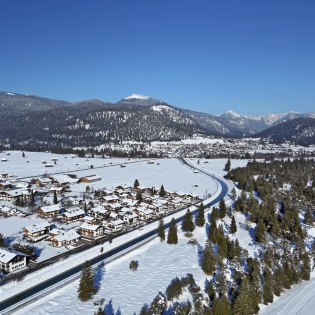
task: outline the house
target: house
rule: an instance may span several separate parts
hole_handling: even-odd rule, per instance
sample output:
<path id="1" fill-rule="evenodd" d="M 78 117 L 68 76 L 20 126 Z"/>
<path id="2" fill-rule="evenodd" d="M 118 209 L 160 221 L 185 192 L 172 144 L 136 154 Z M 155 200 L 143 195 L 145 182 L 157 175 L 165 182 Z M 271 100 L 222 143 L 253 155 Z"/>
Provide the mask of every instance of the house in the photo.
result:
<path id="1" fill-rule="evenodd" d="M 28 256 L 15 250 L 4 248 L 0 248 L 0 271 L 5 272 L 10 272 L 26 267 L 27 263 L 27 258 Z"/>
<path id="2" fill-rule="evenodd" d="M 22 229 L 25 236 L 32 238 L 34 240 L 40 240 L 47 236 L 48 236 L 50 229 L 50 224 L 47 222 L 41 222 L 36 224 L 35 224 L 25 227 Z"/>
<path id="3" fill-rule="evenodd" d="M 6 172 L 1 172 L 0 174 L 0 178 L 8 178 L 8 173 Z"/>
<path id="4" fill-rule="evenodd" d="M 107 225 L 115 232 L 122 230 L 124 221 L 120 220 L 122 219 L 119 219 L 112 221 Z"/>
<path id="5" fill-rule="evenodd" d="M 38 211 L 39 212 L 39 216 L 47 218 L 48 217 L 54 217 L 61 214 L 62 209 L 63 209 L 60 205 L 56 204 L 53 205 L 40 207 Z"/>
<path id="6" fill-rule="evenodd" d="M 151 219 L 154 214 L 154 213 L 155 212 L 150 209 L 144 207 L 140 207 L 135 211 L 138 213 L 139 217 L 140 217 L 145 220 Z"/>
<path id="7" fill-rule="evenodd" d="M 6 206 L 2 206 L 1 208 L 0 206 L 0 213 L 4 215 L 4 216 L 8 216 L 13 215 L 16 213 L 16 209 L 11 208 Z"/>
<path id="8" fill-rule="evenodd" d="M 5 180 L 4 181 L 0 181 L 0 189 L 12 189 L 13 187 L 13 185 L 11 181 Z"/>
<path id="9" fill-rule="evenodd" d="M 95 217 L 89 216 L 85 216 L 83 219 L 83 221 L 89 224 L 96 224 L 96 220 L 97 221 Z"/>
<path id="10" fill-rule="evenodd" d="M 66 188 L 63 186 L 54 186 L 50 188 L 50 192 L 55 192 L 60 195 L 63 193 L 64 193 Z"/>
<path id="11" fill-rule="evenodd" d="M 79 208 L 75 208 L 75 209 L 65 211 L 62 215 L 64 221 L 67 222 L 72 222 L 77 221 L 83 218 L 86 214 L 84 210 Z"/>
<path id="12" fill-rule="evenodd" d="M 81 237 L 78 233 L 73 230 L 65 231 L 57 229 L 53 229 L 50 234 L 51 235 L 52 235 L 49 239 L 50 244 L 53 246 L 59 247 L 77 243 L 80 239 Z"/>
<path id="13" fill-rule="evenodd" d="M 102 179 L 102 178 L 96 175 L 89 175 L 87 176 L 81 177 L 79 180 L 79 182 L 88 183 L 96 182 L 97 181 L 101 181 Z"/>
<path id="14" fill-rule="evenodd" d="M 78 230 L 81 235 L 84 235 L 89 237 L 93 237 L 102 236 L 104 231 L 103 226 L 99 225 L 91 224 L 84 222 L 79 228 Z"/>
<path id="15" fill-rule="evenodd" d="M 90 215 L 101 219 L 105 217 L 108 213 L 109 211 L 105 209 L 101 206 L 97 206 L 92 208 L 88 211 Z"/>
<path id="16" fill-rule="evenodd" d="M 0 194 L 0 198 L 4 200 L 11 201 L 13 201 L 19 198 L 28 197 L 30 196 L 30 194 L 27 190 L 23 190 L 18 189 L 14 190 L 2 191 Z"/>
<path id="17" fill-rule="evenodd" d="M 127 213 L 123 215 L 123 219 L 126 223 L 131 224 L 135 223 L 137 221 L 138 217 L 135 213 Z"/>
<path id="18" fill-rule="evenodd" d="M 118 197 L 115 195 L 108 195 L 104 197 L 103 200 L 109 203 L 117 203 L 119 201 L 119 197 Z"/>

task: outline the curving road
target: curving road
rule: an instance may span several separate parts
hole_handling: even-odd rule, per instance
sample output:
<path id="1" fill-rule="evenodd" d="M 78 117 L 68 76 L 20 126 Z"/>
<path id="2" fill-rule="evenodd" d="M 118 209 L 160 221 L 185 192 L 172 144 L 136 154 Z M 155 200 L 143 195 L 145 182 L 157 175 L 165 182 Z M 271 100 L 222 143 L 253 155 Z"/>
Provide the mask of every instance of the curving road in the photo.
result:
<path id="1" fill-rule="evenodd" d="M 82 264 L 76 266 L 61 273 L 54 277 L 40 283 L 5 300 L 1 301 L 0 306 L 0 310 L 1 314 L 11 314 L 20 307 L 29 303 L 54 290 L 66 282 L 70 282 L 81 274 Z M 132 250 L 136 247 L 139 247 L 153 238 L 158 234 L 156 224 L 151 230 L 140 236 L 126 242 L 90 260 L 92 264 L 97 264 L 105 260 L 114 259 L 128 251 Z M 231 184 L 225 179 L 193 164 L 189 160 L 181 159 L 182 163 L 210 177 L 218 183 L 218 188 L 215 194 L 211 197 L 203 201 L 204 205 L 207 207 L 217 204 L 221 199 L 227 196 L 231 189 Z M 182 210 L 182 214 L 175 219 L 178 223 L 183 219 L 185 212 Z M 193 214 L 197 212 L 198 208 L 196 206 L 196 209 L 192 211 Z M 166 222 L 165 226 L 166 228 L 170 225 Z"/>

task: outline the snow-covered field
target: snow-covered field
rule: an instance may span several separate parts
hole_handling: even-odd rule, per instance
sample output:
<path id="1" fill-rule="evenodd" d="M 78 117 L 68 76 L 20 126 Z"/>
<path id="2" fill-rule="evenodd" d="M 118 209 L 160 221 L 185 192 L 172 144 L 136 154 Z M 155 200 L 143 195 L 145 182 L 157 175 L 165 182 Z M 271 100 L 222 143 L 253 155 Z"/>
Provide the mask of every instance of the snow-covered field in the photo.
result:
<path id="1" fill-rule="evenodd" d="M 206 278 L 199 264 L 198 246 L 203 247 L 207 238 L 206 227 L 195 229 L 193 237 L 197 239 L 200 245 L 195 246 L 187 243 L 189 238 L 185 237 L 178 226 L 179 236 L 179 243 L 176 245 L 169 245 L 166 243 L 161 243 L 157 237 L 145 245 L 122 257 L 100 268 L 97 272 L 100 276 L 99 285 L 99 290 L 94 299 L 88 302 L 81 302 L 77 296 L 77 292 L 79 279 L 70 284 L 39 300 L 17 312 L 16 314 L 36 314 L 40 315 L 55 314 L 92 314 L 97 307 L 93 305 L 93 301 L 97 301 L 103 298 L 105 299 L 105 308 L 109 309 L 111 305 L 114 310 L 114 315 L 119 309 L 122 315 L 138 314 L 143 304 L 146 303 L 150 304 L 159 291 L 164 293 L 171 280 L 177 276 L 180 277 L 184 276 L 188 273 L 192 273 L 196 281 L 204 291 Z M 245 221 L 244 215 L 238 214 L 237 219 L 239 231 L 237 236 L 242 246 L 249 247 L 248 243 L 252 241 L 247 231 L 241 228 L 241 224 Z M 139 269 L 135 272 L 129 271 L 129 264 L 131 260 L 139 260 Z"/>
<path id="2" fill-rule="evenodd" d="M 186 193 L 195 193 L 202 198 L 209 193 L 213 194 L 216 188 L 216 186 L 210 178 L 200 173 L 198 174 L 193 173 L 191 169 L 185 167 L 176 159 L 164 159 L 154 160 L 155 164 L 147 164 L 147 160 L 135 159 L 130 160 L 113 158 L 112 159 L 88 158 L 79 158 L 72 155 L 62 155 L 40 152 L 25 152 L 26 157 L 22 158 L 22 152 L 18 151 L 7 151 L 11 154 L 7 156 L 5 152 L 0 153 L 0 158 L 7 158 L 8 162 L 0 162 L 0 172 L 7 172 L 18 177 L 35 176 L 43 175 L 47 172 L 49 174 L 72 171 L 79 177 L 90 175 L 97 175 L 101 177 L 101 181 L 88 184 L 77 184 L 72 186 L 72 191 L 76 193 L 84 191 L 87 185 L 94 189 L 105 188 L 110 188 L 122 184 L 133 185 L 135 178 L 139 180 L 141 186 L 146 187 L 151 187 L 153 186 L 159 189 L 162 183 L 167 191 L 182 191 Z M 46 168 L 42 162 L 53 163 L 52 158 L 57 158 L 57 164 L 50 168 Z M 212 160 L 217 162 L 223 170 L 224 164 L 224 160 Z M 121 168 L 119 164 L 125 164 L 126 168 Z M 95 169 L 88 169 L 92 164 Z"/>
<path id="3" fill-rule="evenodd" d="M 99 282 L 100 288 L 94 300 L 105 298 L 105 305 L 111 303 L 116 312 L 119 308 L 122 314 L 129 314 L 138 313 L 143 303 L 150 303 L 160 290 L 164 292 L 171 280 L 177 276 L 185 276 L 188 272 L 193 274 L 198 284 L 203 288 L 206 278 L 199 265 L 197 246 L 187 244 L 188 238 L 179 232 L 179 245 L 173 246 L 162 243 L 156 238 L 145 245 L 108 264 L 98 271 L 100 278 Z M 159 187 L 162 183 L 167 190 L 177 190 L 196 193 L 202 197 L 207 193 L 213 194 L 217 188 L 216 183 L 207 176 L 200 173 L 195 173 L 189 168 L 183 165 L 177 159 L 162 159 L 156 160 L 154 165 L 143 162 L 128 164 L 126 168 L 115 166 L 85 171 L 81 170 L 79 175 L 96 174 L 102 177 L 102 181 L 88 184 L 96 189 L 100 187 L 109 187 L 124 183 L 132 184 L 137 177 L 142 186 L 152 186 Z M 77 297 L 78 279 L 70 284 L 41 299 L 21 310 L 16 314 L 93 314 L 95 307 L 92 302 L 80 302 Z M 60 156 L 47 153 L 26 153 L 26 159 L 30 161 L 24 165 L 21 152 L 11 152 L 10 160 L 0 165 L 0 171 L 7 171 L 11 174 L 23 176 L 34 174 L 30 171 L 31 160 L 36 165 L 41 165 L 42 160 L 48 160 L 54 157 L 59 157 L 55 170 L 62 171 L 75 168 L 76 162 L 80 165 L 84 163 L 96 165 L 99 160 L 104 164 L 104 160 L 100 159 L 84 159 L 68 157 L 65 163 Z M 6 236 L 12 231 L 18 232 L 25 218 L 11 218 L 7 219 L 0 219 L 0 231 L 3 227 Z M 223 169 L 227 159 L 208 160 L 208 164 L 201 160 L 199 166 L 219 175 L 225 175 Z M 252 241 L 250 235 L 240 227 L 237 233 L 241 246 L 248 247 Z M 200 245 L 204 246 L 206 238 L 206 228 L 197 228 L 193 237 L 197 239 Z M 129 263 L 133 258 L 139 261 L 138 271 L 133 273 L 129 270 Z M 90 252 L 77 259 L 89 259 L 95 255 L 99 248 L 96 248 Z M 86 184 L 76 184 L 72 186 L 72 192 L 85 190 Z M 247 160 L 232 160 L 232 167 L 242 166 L 246 165 Z M 1 288 L 3 297 L 14 290 L 10 284 L 7 288 Z M 245 218 L 241 214 L 236 216 L 237 221 L 240 226 L 244 223 Z M 40 272 L 34 277 L 39 278 L 43 276 Z M 197 159 L 191 161 L 197 164 Z M 5 170 L 1 165 L 7 166 Z M 55 269 L 60 270 L 61 265 Z M 4 227 L 5 222 L 9 223 Z M 116 160 L 119 165 L 120 160 Z M 227 218 L 226 223 L 230 223 Z"/>
<path id="4" fill-rule="evenodd" d="M 177 276 L 185 276 L 188 272 L 193 274 L 198 284 L 204 289 L 206 277 L 199 266 L 198 247 L 186 243 L 190 240 L 185 237 L 178 226 L 179 232 L 179 244 L 175 246 L 162 243 L 156 238 L 145 245 L 122 257 L 98 269 L 100 289 L 92 302 L 82 302 L 78 300 L 77 296 L 78 280 L 77 280 L 17 312 L 17 314 L 92 314 L 95 308 L 93 301 L 103 298 L 108 309 L 111 304 L 115 311 L 120 310 L 122 314 L 137 314 L 144 303 L 150 303 L 160 290 L 164 292 L 171 280 Z M 178 181 L 188 171 L 187 177 L 193 178 L 204 175 L 194 173 L 188 168 L 175 160 L 161 160 L 160 166 L 156 166 L 160 171 L 165 163 L 171 165 L 165 174 L 166 178 L 178 164 L 181 170 Z M 236 237 L 239 239 L 241 246 L 248 247 L 252 240 L 248 232 L 242 229 L 245 219 L 243 215 L 239 214 L 236 217 L 239 227 Z M 223 167 L 227 160 L 210 160 L 204 165 L 202 159 L 199 165 L 214 173 L 224 175 Z M 200 246 L 204 246 L 206 238 L 206 228 L 196 228 L 193 237 L 197 239 Z M 129 270 L 129 262 L 134 259 L 139 261 L 138 271 L 133 273 Z M 242 166 L 248 161 L 232 161 L 232 166 Z M 211 182 L 207 176 L 202 190 L 208 188 Z M 147 176 L 152 175 L 152 167 Z M 10 292 L 13 287 L 6 292 L 2 291 L 2 294 Z M 149 168 L 153 165 L 144 165 Z M 88 254 L 84 259 L 89 259 Z M 230 223 L 227 218 L 226 223 Z"/>

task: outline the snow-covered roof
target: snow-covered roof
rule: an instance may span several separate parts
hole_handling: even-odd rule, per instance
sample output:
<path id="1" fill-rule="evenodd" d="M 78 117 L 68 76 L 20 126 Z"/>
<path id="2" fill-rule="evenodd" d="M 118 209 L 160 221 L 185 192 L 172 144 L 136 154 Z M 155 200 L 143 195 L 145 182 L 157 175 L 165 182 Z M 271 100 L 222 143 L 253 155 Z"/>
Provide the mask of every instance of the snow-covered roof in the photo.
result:
<path id="1" fill-rule="evenodd" d="M 94 220 L 95 218 L 91 216 L 85 216 L 84 219 L 84 221 L 89 222 Z"/>
<path id="2" fill-rule="evenodd" d="M 126 213 L 126 212 L 130 212 L 132 210 L 130 208 L 124 207 L 120 209 L 119 212 Z"/>
<path id="3" fill-rule="evenodd" d="M 57 211 L 59 211 L 63 208 L 59 205 L 57 204 L 53 204 L 55 205 L 52 205 L 41 207 L 41 210 L 46 213 Z"/>
<path id="4" fill-rule="evenodd" d="M 101 206 L 96 206 L 98 207 L 91 208 L 91 212 L 92 211 L 96 213 L 99 213 L 104 214 L 108 211 Z"/>
<path id="5" fill-rule="evenodd" d="M 29 195 L 29 194 L 27 190 L 23 190 L 17 189 L 18 190 L 14 190 L 6 191 L 4 192 L 12 197 L 16 197 L 24 195 Z"/>
<path id="6" fill-rule="evenodd" d="M 149 215 L 154 213 L 152 210 L 148 209 L 142 209 L 140 210 L 139 208 L 138 210 L 146 215 Z"/>
<path id="7" fill-rule="evenodd" d="M 84 215 L 85 213 L 86 212 L 82 209 L 72 209 L 74 210 L 69 210 L 63 213 L 63 215 L 69 218 L 81 215 Z"/>
<path id="8" fill-rule="evenodd" d="M 26 256 L 26 255 L 15 250 L 4 248 L 0 248 L 0 262 L 4 263 L 8 263 L 17 256 L 19 255 L 22 256 Z"/>
<path id="9" fill-rule="evenodd" d="M 78 233 L 72 230 L 68 230 L 70 231 L 62 231 L 62 233 L 57 235 L 53 237 L 53 239 L 59 241 L 57 242 L 70 241 L 77 239 L 81 237 Z"/>
<path id="10" fill-rule="evenodd" d="M 124 223 L 121 219 L 116 219 L 118 220 L 111 221 L 110 224 L 115 226 L 120 225 Z"/>
<path id="11" fill-rule="evenodd" d="M 107 195 L 109 196 L 105 196 L 104 199 L 107 201 L 118 200 L 119 198 L 115 195 Z"/>
<path id="12" fill-rule="evenodd" d="M 50 227 L 50 224 L 47 222 L 41 222 L 36 224 L 35 224 L 25 227 L 24 229 L 30 232 L 30 233 L 34 233 L 39 232 L 45 230 L 49 227 Z"/>
<path id="13" fill-rule="evenodd" d="M 139 218 L 138 217 L 135 213 L 129 213 L 131 214 L 128 213 L 123 215 L 125 216 L 124 217 L 128 218 L 129 219 Z"/>
<path id="14" fill-rule="evenodd" d="M 8 212 L 12 209 L 6 206 L 5 206 L 1 208 L 1 211 L 4 213 Z"/>
<path id="15" fill-rule="evenodd" d="M 80 226 L 80 229 L 83 229 L 95 231 L 101 227 L 102 226 L 98 225 L 89 224 L 85 222 Z"/>

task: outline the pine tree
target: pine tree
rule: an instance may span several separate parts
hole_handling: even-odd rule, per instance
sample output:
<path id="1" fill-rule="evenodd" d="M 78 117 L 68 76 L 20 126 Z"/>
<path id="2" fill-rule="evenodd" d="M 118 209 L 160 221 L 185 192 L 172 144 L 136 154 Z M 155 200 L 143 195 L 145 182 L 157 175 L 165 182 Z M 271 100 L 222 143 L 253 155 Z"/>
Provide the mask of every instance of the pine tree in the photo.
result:
<path id="1" fill-rule="evenodd" d="M 226 205 L 224 199 L 221 199 L 219 205 L 220 213 L 219 211 L 219 216 L 221 219 L 225 217 L 226 216 L 226 212 L 227 210 Z"/>
<path id="2" fill-rule="evenodd" d="M 212 210 L 210 220 L 210 225 L 215 224 L 217 222 L 218 216 L 218 212 L 217 208 L 214 207 Z"/>
<path id="3" fill-rule="evenodd" d="M 302 280 L 309 280 L 310 278 L 311 268 L 310 263 L 310 259 L 309 255 L 306 252 L 301 255 L 302 266 L 300 272 L 300 276 Z"/>
<path id="4" fill-rule="evenodd" d="M 235 188 L 233 188 L 231 192 L 231 196 L 234 202 L 236 200 L 237 194 Z"/>
<path id="5" fill-rule="evenodd" d="M 228 231 L 232 234 L 236 233 L 237 229 L 236 220 L 235 222 L 235 218 L 233 215 L 232 218 L 231 222 L 230 231 Z"/>
<path id="6" fill-rule="evenodd" d="M 138 179 L 137 178 L 134 182 L 134 189 L 138 188 L 140 184 L 139 183 Z"/>
<path id="7" fill-rule="evenodd" d="M 92 296 L 96 293 L 96 289 L 94 285 L 94 275 L 92 269 L 90 261 L 86 261 L 83 266 L 81 278 L 79 287 L 78 291 L 80 300 L 85 301 L 86 301 L 92 298 Z"/>
<path id="8" fill-rule="evenodd" d="M 34 201 L 34 195 L 33 188 L 31 191 L 30 200 L 33 204 Z"/>
<path id="9" fill-rule="evenodd" d="M 152 314 L 150 312 L 149 306 L 146 304 L 144 304 L 143 307 L 142 307 L 140 312 L 139 315 L 148 315 Z"/>
<path id="10" fill-rule="evenodd" d="M 5 238 L 1 232 L 0 235 L 0 247 L 5 247 Z"/>
<path id="11" fill-rule="evenodd" d="M 230 157 L 228 157 L 227 163 L 225 165 L 224 171 L 225 171 L 229 172 L 231 169 L 231 164 Z"/>
<path id="12" fill-rule="evenodd" d="M 205 247 L 203 253 L 201 265 L 202 270 L 208 275 L 212 275 L 215 271 L 216 258 L 215 257 L 214 253 L 213 248 L 210 242 L 207 241 L 205 245 Z"/>
<path id="13" fill-rule="evenodd" d="M 202 202 L 199 207 L 198 212 L 196 219 L 196 225 L 200 227 L 203 227 L 205 223 L 204 207 Z"/>
<path id="14" fill-rule="evenodd" d="M 170 244 L 176 244 L 178 243 L 177 228 L 176 220 L 173 217 L 172 220 L 171 220 L 168 232 L 167 243 Z"/>
<path id="15" fill-rule="evenodd" d="M 273 287 L 272 278 L 272 274 L 269 268 L 266 268 L 264 272 L 263 279 L 263 303 L 265 304 L 272 303 L 273 301 Z"/>
<path id="16" fill-rule="evenodd" d="M 159 237 L 161 242 L 163 242 L 165 239 L 165 231 L 164 222 L 162 218 L 159 222 L 158 231 L 158 237 Z"/>
<path id="17" fill-rule="evenodd" d="M 257 302 L 255 305 L 255 302 L 254 293 L 250 284 L 246 276 L 243 280 L 242 282 L 238 296 L 237 296 L 235 301 L 233 310 L 234 310 L 233 314 L 238 315 L 250 315 L 255 314 L 258 312 L 259 308 Z"/>
<path id="18" fill-rule="evenodd" d="M 166 194 L 163 184 L 160 189 L 159 194 L 160 197 L 164 197 Z"/>
<path id="19" fill-rule="evenodd" d="M 57 193 L 55 189 L 54 191 L 53 202 L 54 204 L 58 204 L 58 202 Z"/>
<path id="20" fill-rule="evenodd" d="M 194 228 L 195 230 L 195 225 L 194 225 L 192 213 L 188 209 L 183 219 L 182 224 L 182 231 L 187 232 L 193 232 Z"/>
<path id="21" fill-rule="evenodd" d="M 138 192 L 137 190 L 136 199 L 137 200 L 140 202 L 144 201 L 143 200 L 142 194 L 140 190 Z"/>
<path id="22" fill-rule="evenodd" d="M 209 241 L 210 241 L 215 244 L 217 243 L 217 238 L 218 230 L 216 224 L 217 223 L 213 223 L 210 225 L 209 234 Z"/>
<path id="23" fill-rule="evenodd" d="M 230 315 L 230 305 L 228 299 L 224 295 L 220 297 L 215 299 L 213 303 L 213 315 Z"/>
<path id="24" fill-rule="evenodd" d="M 207 289 L 207 293 L 210 300 L 212 302 L 214 301 L 216 297 L 216 293 L 212 283 L 211 281 L 208 285 Z"/>
<path id="25" fill-rule="evenodd" d="M 255 241 L 259 243 L 264 243 L 265 241 L 265 233 L 266 229 L 265 224 L 264 224 L 262 219 L 259 219 L 257 225 L 255 229 Z"/>

